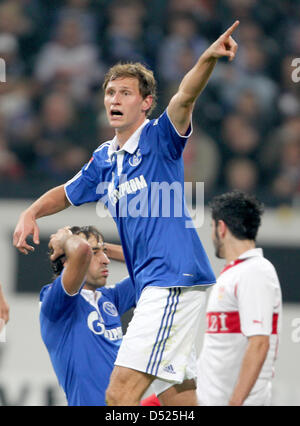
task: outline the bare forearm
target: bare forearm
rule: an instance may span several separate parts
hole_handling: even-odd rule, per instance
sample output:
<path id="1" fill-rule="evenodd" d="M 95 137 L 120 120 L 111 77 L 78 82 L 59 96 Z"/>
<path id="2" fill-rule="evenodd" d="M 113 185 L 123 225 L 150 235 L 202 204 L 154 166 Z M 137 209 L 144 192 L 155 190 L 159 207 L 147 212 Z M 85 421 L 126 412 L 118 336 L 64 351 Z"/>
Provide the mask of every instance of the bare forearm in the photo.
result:
<path id="1" fill-rule="evenodd" d="M 117 244 L 105 243 L 105 246 L 107 250 L 107 254 L 110 259 L 112 259 L 125 262 L 122 246 Z"/>
<path id="2" fill-rule="evenodd" d="M 238 379 L 230 400 L 229 405 L 239 406 L 243 404 L 245 400 L 248 396 L 252 389 L 260 373 L 262 367 L 267 355 L 269 347 L 269 344 L 267 336 L 263 336 L 267 338 L 260 342 L 249 343 L 246 350 L 243 360 Z"/>
<path id="3" fill-rule="evenodd" d="M 183 79 L 179 87 L 180 101 L 186 102 L 188 105 L 194 103 L 199 95 L 206 85 L 211 74 L 216 64 L 218 59 L 225 56 L 232 60 L 234 59 L 238 46 L 231 36 L 239 24 L 239 21 L 235 21 L 235 23 L 222 34 L 201 56 L 194 67 L 186 75 Z"/>
<path id="4" fill-rule="evenodd" d="M 66 256 L 67 260 L 65 270 L 62 278 L 64 287 L 68 294 L 72 295 L 78 292 L 81 286 L 88 269 L 92 256 L 92 251 L 89 243 L 82 238 L 76 235 L 68 235 L 66 234 L 60 237 L 60 246 L 62 251 Z"/>
<path id="5" fill-rule="evenodd" d="M 180 134 L 185 135 L 190 123 L 194 106 L 197 99 L 205 87 L 216 64 L 218 59 L 224 57 L 228 57 L 230 61 L 234 59 L 237 49 L 237 45 L 231 36 L 231 35 L 240 23 L 237 21 L 227 30 L 201 55 L 196 64 L 185 76 L 182 81 L 177 92 L 172 98 L 168 106 L 168 114 L 174 126 Z"/>
<path id="6" fill-rule="evenodd" d="M 92 253 L 89 245 L 87 241 L 80 237 L 76 235 L 68 236 L 62 239 L 61 243 L 63 251 L 69 261 L 69 263 L 74 261 L 75 262 L 84 263 L 84 258 L 88 255 L 89 261 L 91 257 Z"/>
<path id="7" fill-rule="evenodd" d="M 194 67 L 186 74 L 181 83 L 179 87 L 178 93 L 184 103 L 191 104 L 195 102 L 197 98 L 204 89 L 217 62 L 217 59 L 211 56 L 208 49 L 206 50 L 199 59 Z"/>
<path id="8" fill-rule="evenodd" d="M 61 185 L 50 190 L 43 195 L 30 206 L 25 212 L 30 212 L 35 219 L 54 214 L 65 209 L 71 205 L 66 197 L 63 185 Z"/>

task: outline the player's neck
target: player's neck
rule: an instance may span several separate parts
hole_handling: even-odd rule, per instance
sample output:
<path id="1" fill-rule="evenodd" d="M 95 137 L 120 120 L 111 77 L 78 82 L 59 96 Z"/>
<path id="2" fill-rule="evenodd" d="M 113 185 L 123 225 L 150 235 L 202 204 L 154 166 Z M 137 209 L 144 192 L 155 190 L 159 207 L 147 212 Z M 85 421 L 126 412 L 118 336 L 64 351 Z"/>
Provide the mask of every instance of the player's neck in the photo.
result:
<path id="1" fill-rule="evenodd" d="M 241 240 L 233 239 L 224 245 L 225 256 L 226 264 L 228 264 L 233 261 L 234 261 L 240 257 L 241 255 L 247 251 L 255 248 L 255 241 L 251 240 Z"/>
<path id="2" fill-rule="evenodd" d="M 119 148 L 122 148 L 128 140 L 145 121 L 147 117 L 143 116 L 141 118 L 132 125 L 124 128 L 119 128 L 115 130 L 115 133 L 117 137 Z"/>
<path id="3" fill-rule="evenodd" d="M 92 285 L 86 282 L 84 286 L 83 285 L 83 289 L 93 291 L 91 292 L 95 292 L 97 287 L 94 285 Z"/>

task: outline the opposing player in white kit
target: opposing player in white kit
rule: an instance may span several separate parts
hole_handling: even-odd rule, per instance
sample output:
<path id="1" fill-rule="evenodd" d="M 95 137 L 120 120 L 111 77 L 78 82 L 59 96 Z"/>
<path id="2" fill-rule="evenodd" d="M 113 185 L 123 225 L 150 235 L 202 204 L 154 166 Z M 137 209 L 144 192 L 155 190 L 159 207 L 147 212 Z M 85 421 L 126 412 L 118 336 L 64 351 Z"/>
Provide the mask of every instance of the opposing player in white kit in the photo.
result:
<path id="1" fill-rule="evenodd" d="M 143 394 L 152 382 L 164 405 L 197 405 L 195 378 L 196 372 L 193 349 L 195 342 L 201 309 L 204 304 L 206 287 L 215 283 L 215 278 L 208 259 L 195 228 L 186 226 L 191 220 L 185 208 L 183 193 L 184 175 L 182 154 L 187 140 L 191 133 L 191 119 L 195 102 L 205 86 L 219 58 L 226 57 L 231 60 L 235 57 L 237 46 L 231 35 L 240 23 L 236 22 L 218 38 L 203 54 L 192 69 L 187 73 L 165 111 L 159 118 L 151 120 L 146 119 L 154 105 L 156 84 L 152 73 L 140 64 L 118 64 L 109 70 L 104 81 L 104 103 L 109 123 L 115 130 L 115 137 L 95 150 L 91 159 L 76 176 L 64 185 L 53 189 L 44 195 L 22 214 L 14 234 L 14 245 L 24 253 L 34 249 L 25 242 L 28 235 L 32 233 L 34 242 L 38 243 L 38 231 L 36 219 L 59 211 L 69 206 L 104 200 L 117 225 L 128 270 L 136 291 L 137 306 L 120 348 L 107 392 L 108 405 L 138 405 Z M 153 183 L 169 187 L 176 182 L 178 190 L 171 190 L 165 212 L 162 191 L 156 191 Z"/>
<path id="2" fill-rule="evenodd" d="M 256 248 L 255 239 L 261 222 L 262 206 L 255 198 L 238 191 L 234 191 L 215 197 L 211 203 L 213 239 L 217 257 L 226 259 L 226 266 L 219 277 L 216 285 L 212 288 L 207 307 L 207 327 L 203 345 L 198 364 L 198 377 L 197 394 L 200 405 L 271 405 L 271 382 L 274 372 L 274 362 L 277 355 L 281 313 L 281 292 L 277 274 L 273 265 L 263 257 L 262 249 Z"/>

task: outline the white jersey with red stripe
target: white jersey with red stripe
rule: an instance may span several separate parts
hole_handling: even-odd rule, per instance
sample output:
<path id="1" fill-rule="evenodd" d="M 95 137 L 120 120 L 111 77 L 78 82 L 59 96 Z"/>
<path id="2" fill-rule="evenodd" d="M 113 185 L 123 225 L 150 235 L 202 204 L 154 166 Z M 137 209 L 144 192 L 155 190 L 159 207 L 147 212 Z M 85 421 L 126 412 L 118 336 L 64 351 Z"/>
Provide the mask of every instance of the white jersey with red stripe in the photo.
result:
<path id="1" fill-rule="evenodd" d="M 200 405 L 228 405 L 232 393 L 237 380 L 248 342 L 248 337 L 258 335 L 270 335 L 270 346 L 266 359 L 256 382 L 243 405 L 269 405 L 271 401 L 271 380 L 274 374 L 274 362 L 277 355 L 281 318 L 281 311 L 282 305 L 280 284 L 274 267 L 263 255 L 262 249 L 256 248 L 245 252 L 235 261 L 228 265 L 223 271 L 211 291 L 207 307 L 207 326 L 202 349 L 198 362 L 198 378 L 197 393 Z"/>

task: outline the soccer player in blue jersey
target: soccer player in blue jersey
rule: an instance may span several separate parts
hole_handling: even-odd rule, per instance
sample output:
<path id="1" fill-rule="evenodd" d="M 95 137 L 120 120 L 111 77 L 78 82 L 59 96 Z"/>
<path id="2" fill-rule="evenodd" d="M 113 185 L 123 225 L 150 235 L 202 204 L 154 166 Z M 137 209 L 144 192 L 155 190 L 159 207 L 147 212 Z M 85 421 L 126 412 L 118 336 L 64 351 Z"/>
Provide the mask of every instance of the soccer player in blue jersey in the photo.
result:
<path id="1" fill-rule="evenodd" d="M 34 249 L 25 239 L 32 233 L 34 243 L 38 244 L 39 232 L 36 219 L 55 213 L 71 205 L 102 201 L 107 205 L 117 225 L 129 273 L 135 287 L 138 304 L 119 351 L 107 394 L 107 400 L 110 405 L 137 405 L 146 389 L 152 384 L 164 405 L 197 405 L 195 379 L 196 375 L 194 346 L 201 310 L 204 304 L 206 287 L 215 283 L 215 277 L 195 228 L 190 226 L 190 217 L 186 210 L 183 195 L 184 176 L 182 153 L 191 131 L 191 119 L 195 102 L 206 84 L 219 58 L 228 57 L 231 61 L 235 56 L 238 47 L 231 35 L 239 24 L 238 20 L 204 52 L 195 65 L 184 77 L 177 92 L 172 98 L 166 110 L 158 119 L 149 121 L 147 118 L 155 104 L 156 84 L 152 72 L 140 64 L 119 64 L 109 69 L 104 82 L 104 103 L 109 123 L 115 130 L 115 138 L 101 145 L 95 150 L 91 159 L 74 178 L 65 184 L 47 192 L 21 215 L 14 234 L 14 245 L 25 254 Z M 163 196 L 162 188 L 169 188 L 168 194 Z"/>
<path id="2" fill-rule="evenodd" d="M 80 406 L 105 405 L 105 393 L 114 364 L 122 339 L 121 315 L 135 305 L 135 290 L 130 278 L 126 278 L 114 287 L 104 287 L 107 281 L 109 260 L 103 238 L 96 228 L 89 226 L 61 229 L 50 238 L 49 246 L 51 255 L 52 264 L 56 277 L 53 283 L 43 287 L 40 294 L 41 307 L 40 314 L 41 335 L 49 353 L 51 361 L 59 382 L 65 392 L 69 406 Z M 107 244 L 108 250 L 118 260 L 122 260 L 122 249 L 115 245 Z"/>

